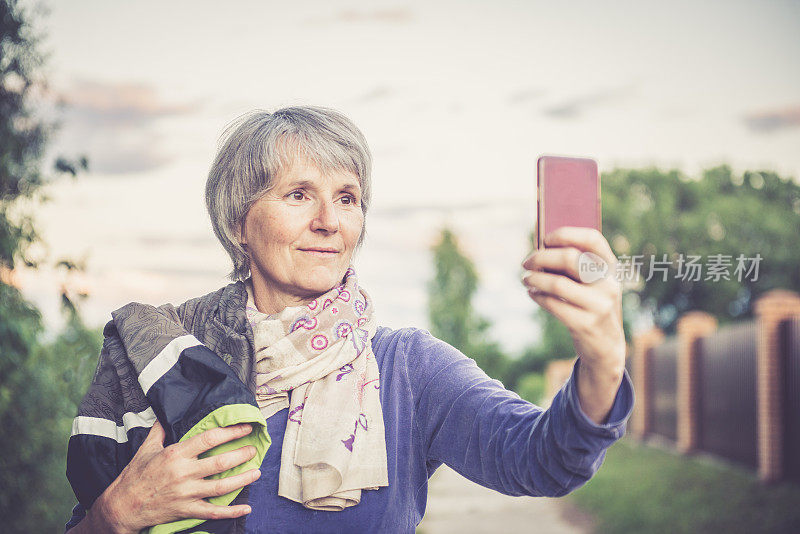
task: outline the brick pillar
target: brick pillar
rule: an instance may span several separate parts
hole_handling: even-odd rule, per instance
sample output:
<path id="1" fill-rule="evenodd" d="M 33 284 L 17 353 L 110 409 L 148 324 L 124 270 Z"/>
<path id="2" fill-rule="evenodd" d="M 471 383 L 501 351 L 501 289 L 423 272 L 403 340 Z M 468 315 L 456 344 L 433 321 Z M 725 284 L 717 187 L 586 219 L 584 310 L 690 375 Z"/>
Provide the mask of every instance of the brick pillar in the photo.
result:
<path id="1" fill-rule="evenodd" d="M 791 291 L 778 289 L 767 292 L 755 302 L 754 309 L 757 318 L 758 332 L 757 375 L 757 440 L 759 467 L 759 478 L 764 482 L 775 482 L 781 480 L 784 471 L 783 452 L 784 431 L 781 404 L 784 394 L 781 372 L 784 364 L 785 356 L 781 351 L 779 324 L 783 321 L 791 317 L 800 315 L 800 295 Z"/>
<path id="2" fill-rule="evenodd" d="M 699 434 L 700 430 L 699 421 L 700 412 L 699 399 L 700 384 L 699 349 L 697 340 L 714 332 L 717 327 L 717 320 L 710 314 L 700 311 L 692 311 L 684 314 L 677 321 L 678 350 L 677 359 L 677 449 L 685 454 L 696 450 L 699 446 Z"/>
<path id="3" fill-rule="evenodd" d="M 636 402 L 632 416 L 631 433 L 639 439 L 645 438 L 650 431 L 652 424 L 653 405 L 651 391 L 651 349 L 661 343 L 664 337 L 663 332 L 657 328 L 652 329 L 633 335 L 633 346 L 632 379 L 636 396 Z"/>

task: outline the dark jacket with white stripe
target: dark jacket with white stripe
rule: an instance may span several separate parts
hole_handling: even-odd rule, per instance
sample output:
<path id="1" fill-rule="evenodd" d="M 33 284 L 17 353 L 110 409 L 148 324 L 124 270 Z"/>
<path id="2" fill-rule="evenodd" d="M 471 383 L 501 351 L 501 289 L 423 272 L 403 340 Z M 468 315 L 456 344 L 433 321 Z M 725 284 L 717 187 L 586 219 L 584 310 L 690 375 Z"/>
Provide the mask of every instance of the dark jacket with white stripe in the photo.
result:
<path id="1" fill-rule="evenodd" d="M 164 447 L 185 440 L 210 428 L 246 422 L 253 423 L 254 431 L 242 438 L 237 446 L 254 445 L 259 452 L 252 460 L 218 475 L 227 476 L 259 467 L 270 443 L 265 421 L 256 404 L 251 375 L 252 331 L 245 314 L 245 292 L 238 281 L 205 296 L 190 300 L 177 307 L 168 304 L 157 307 L 132 302 L 115 311 L 104 329 L 104 341 L 95 375 L 75 418 L 68 448 L 67 476 L 82 507 L 88 509 L 130 461 L 146 437 L 157 417 L 166 432 Z M 206 532 L 234 533 L 243 531 L 244 520 L 207 521 L 187 519 L 148 529 L 154 534 L 200 529 Z M 245 490 L 209 499 L 214 504 L 247 503 Z"/>

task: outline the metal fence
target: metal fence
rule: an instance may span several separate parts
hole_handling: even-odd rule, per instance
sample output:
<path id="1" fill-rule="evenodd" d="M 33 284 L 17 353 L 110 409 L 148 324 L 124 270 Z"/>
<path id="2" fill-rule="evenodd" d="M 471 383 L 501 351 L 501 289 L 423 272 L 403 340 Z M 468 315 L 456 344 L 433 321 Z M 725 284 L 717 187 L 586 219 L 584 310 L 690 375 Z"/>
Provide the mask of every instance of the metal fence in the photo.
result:
<path id="1" fill-rule="evenodd" d="M 648 351 L 641 358 L 626 362 L 626 368 L 631 371 L 630 363 L 644 363 L 644 369 L 632 368 L 643 388 L 638 421 L 646 421 L 646 428 L 635 433 L 639 436 L 656 435 L 679 446 L 684 451 L 698 450 L 756 469 L 761 479 L 770 482 L 784 479 L 800 484 L 800 316 L 796 315 L 777 324 L 769 317 L 728 325 L 705 335 L 687 328 L 684 341 L 673 335 L 653 347 L 650 340 L 635 349 Z M 688 380 L 680 392 L 686 399 L 678 399 L 678 347 L 691 350 L 684 355 L 693 368 L 681 368 L 681 380 Z M 678 439 L 678 400 L 692 403 L 682 415 L 680 443 Z M 705 329 L 713 324 L 698 314 L 698 325 Z M 775 302 L 783 306 L 788 298 L 780 295 Z M 680 342 L 693 342 L 693 347 L 681 347 Z M 766 366 L 759 380 L 760 365 Z"/>
<path id="2" fill-rule="evenodd" d="M 677 359 L 678 345 L 677 338 L 669 338 L 659 345 L 651 349 L 651 373 L 650 380 L 652 395 L 652 408 L 653 412 L 652 423 L 654 433 L 673 441 L 677 441 Z"/>
<path id="3" fill-rule="evenodd" d="M 758 466 L 757 445 L 757 400 L 756 396 L 757 358 L 757 325 L 754 321 L 724 327 L 711 335 L 698 340 L 698 404 L 699 445 L 701 449 L 754 468 Z"/>
<path id="4" fill-rule="evenodd" d="M 785 472 L 788 479 L 800 482 L 800 318 L 795 318 L 782 322 L 781 327 L 781 339 L 783 354 L 785 354 L 784 367 L 782 374 L 785 378 L 784 385 L 785 398 L 781 404 L 784 406 L 784 452 Z"/>

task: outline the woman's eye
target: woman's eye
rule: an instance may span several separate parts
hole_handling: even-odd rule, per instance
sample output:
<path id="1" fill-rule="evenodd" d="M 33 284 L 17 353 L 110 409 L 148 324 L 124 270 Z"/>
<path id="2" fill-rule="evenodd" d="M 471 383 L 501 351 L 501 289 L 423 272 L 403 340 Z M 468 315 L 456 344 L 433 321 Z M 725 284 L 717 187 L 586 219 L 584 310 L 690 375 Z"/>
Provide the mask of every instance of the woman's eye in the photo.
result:
<path id="1" fill-rule="evenodd" d="M 351 205 L 356 204 L 356 200 L 354 196 L 352 195 L 345 195 L 342 199 L 346 205 Z"/>
<path id="2" fill-rule="evenodd" d="M 304 196 L 303 192 L 301 191 L 295 191 L 289 194 L 289 196 L 294 200 L 303 200 Z"/>

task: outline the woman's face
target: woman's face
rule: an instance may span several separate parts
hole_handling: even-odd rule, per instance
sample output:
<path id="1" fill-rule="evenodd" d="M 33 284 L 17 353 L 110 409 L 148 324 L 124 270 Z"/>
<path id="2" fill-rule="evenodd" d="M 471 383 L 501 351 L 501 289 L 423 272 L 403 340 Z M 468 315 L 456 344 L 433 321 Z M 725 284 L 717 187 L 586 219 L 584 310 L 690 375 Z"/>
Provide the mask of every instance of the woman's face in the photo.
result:
<path id="1" fill-rule="evenodd" d="M 242 240 L 250 254 L 253 283 L 257 295 L 261 293 L 272 310 L 261 310 L 271 313 L 316 297 L 340 283 L 350 263 L 353 252 L 361 234 L 364 218 L 361 207 L 361 192 L 358 176 L 346 171 L 323 173 L 310 161 L 298 155 L 289 167 L 279 173 L 272 188 L 253 205 L 245 217 Z"/>

